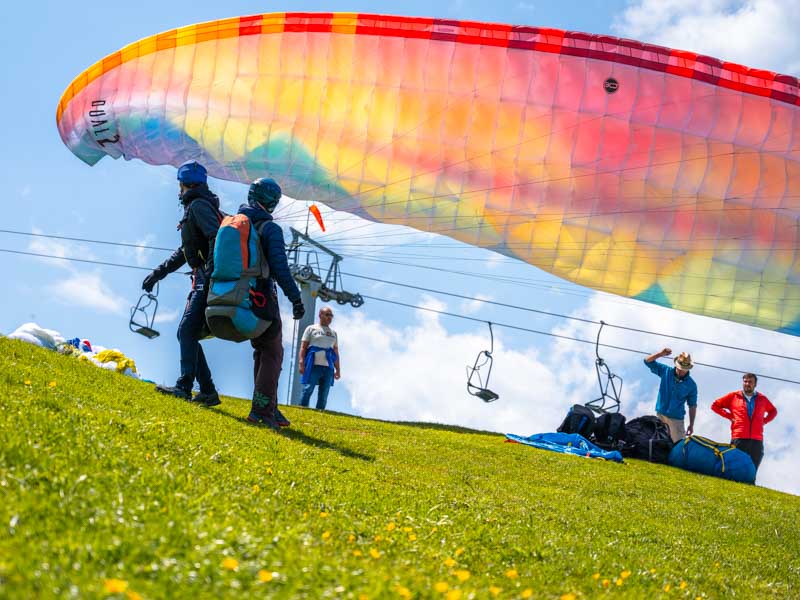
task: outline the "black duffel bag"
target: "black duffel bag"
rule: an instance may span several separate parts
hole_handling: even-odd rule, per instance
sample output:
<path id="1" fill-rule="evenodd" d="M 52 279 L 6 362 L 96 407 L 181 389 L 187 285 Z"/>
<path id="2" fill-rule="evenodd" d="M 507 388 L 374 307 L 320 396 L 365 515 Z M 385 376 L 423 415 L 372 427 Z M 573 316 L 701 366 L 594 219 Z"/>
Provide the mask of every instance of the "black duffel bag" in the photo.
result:
<path id="1" fill-rule="evenodd" d="M 604 413 L 597 417 L 594 425 L 593 434 L 594 441 L 598 446 L 608 449 L 618 449 L 626 438 L 626 417 L 619 413 Z"/>
<path id="2" fill-rule="evenodd" d="M 621 451 L 624 457 L 636 458 L 664 464 L 668 464 L 668 459 L 673 443 L 667 425 L 656 416 L 644 416 L 632 420 L 626 424 L 626 439 Z"/>
<path id="3" fill-rule="evenodd" d="M 564 420 L 557 430 L 557 432 L 573 434 L 580 434 L 588 440 L 593 430 L 595 423 L 595 418 L 592 410 L 583 405 L 576 404 L 571 407 Z"/>

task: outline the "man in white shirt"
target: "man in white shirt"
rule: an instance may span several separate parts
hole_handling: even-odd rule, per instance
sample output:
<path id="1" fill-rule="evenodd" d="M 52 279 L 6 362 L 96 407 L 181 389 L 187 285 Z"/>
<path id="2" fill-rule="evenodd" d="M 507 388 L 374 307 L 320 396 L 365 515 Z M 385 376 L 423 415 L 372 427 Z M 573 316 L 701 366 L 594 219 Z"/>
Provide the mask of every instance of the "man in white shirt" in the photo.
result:
<path id="1" fill-rule="evenodd" d="M 328 394 L 335 380 L 340 378 L 340 370 L 338 340 L 336 332 L 330 327 L 333 317 L 333 312 L 331 308 L 326 306 L 319 311 L 319 324 L 313 324 L 307 327 L 301 339 L 301 346 L 299 356 L 299 371 L 302 376 L 303 391 L 301 399 L 301 406 L 309 407 L 309 401 L 315 387 L 319 388 L 316 407 L 319 410 L 325 410 Z"/>

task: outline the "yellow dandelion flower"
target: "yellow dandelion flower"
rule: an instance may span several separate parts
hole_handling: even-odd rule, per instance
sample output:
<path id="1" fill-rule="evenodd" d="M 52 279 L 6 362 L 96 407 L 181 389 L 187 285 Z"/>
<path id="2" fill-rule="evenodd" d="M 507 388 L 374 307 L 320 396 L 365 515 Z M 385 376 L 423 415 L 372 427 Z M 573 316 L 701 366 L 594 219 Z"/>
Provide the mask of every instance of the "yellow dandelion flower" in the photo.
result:
<path id="1" fill-rule="evenodd" d="M 687 589 L 685 588 L 689 585 L 684 581 L 681 581 L 679 585 L 679 588 L 682 590 Z"/>
<path id="2" fill-rule="evenodd" d="M 469 571 L 464 569 L 460 569 L 455 572 L 455 575 L 458 579 L 462 583 L 469 579 L 471 575 Z"/>
<path id="3" fill-rule="evenodd" d="M 440 581 L 434 584 L 434 588 L 436 592 L 442 593 L 446 592 L 449 588 L 449 584 L 443 581 Z"/>
<path id="4" fill-rule="evenodd" d="M 663 591 L 669 593 L 671 589 L 671 585 L 669 584 L 665 584 L 663 587 Z"/>
<path id="5" fill-rule="evenodd" d="M 409 533 L 413 531 L 413 528 L 408 526 L 406 526 L 402 528 L 402 531 L 406 533 Z"/>
<path id="6" fill-rule="evenodd" d="M 393 522 L 387 523 L 386 530 L 390 532 L 394 530 L 396 528 L 396 524 Z"/>
<path id="7" fill-rule="evenodd" d="M 258 578 L 260 582 L 265 583 L 269 582 L 273 580 L 273 575 L 270 571 L 262 569 L 258 571 Z"/>
<path id="8" fill-rule="evenodd" d="M 233 571 L 238 570 L 239 563 L 236 559 L 228 557 L 223 560 L 221 564 L 222 568 L 226 570 Z"/>
<path id="9" fill-rule="evenodd" d="M 142 600 L 142 596 L 138 593 L 133 591 L 127 591 L 126 594 L 126 599 L 129 600 Z"/>
<path id="10" fill-rule="evenodd" d="M 52 381 L 48 383 L 48 387 L 53 388 L 57 386 L 57 385 L 56 381 Z"/>
<path id="11" fill-rule="evenodd" d="M 438 527 L 433 527 L 430 532 L 431 534 L 436 532 L 438 529 Z"/>
<path id="12" fill-rule="evenodd" d="M 603 579 L 602 581 L 602 585 L 604 588 L 608 588 L 610 585 L 610 580 L 608 579 Z"/>
<path id="13" fill-rule="evenodd" d="M 595 580 L 599 580 L 600 576 L 600 574 L 599 572 L 595 572 L 592 576 L 593 579 Z"/>
<path id="14" fill-rule="evenodd" d="M 127 581 L 119 579 L 113 578 L 104 581 L 104 588 L 105 592 L 109 594 L 118 593 L 122 593 L 126 591 L 128 587 Z"/>
<path id="15" fill-rule="evenodd" d="M 381 555 L 380 551 L 374 548 L 371 548 L 369 552 L 370 556 L 375 559 L 379 559 Z"/>
<path id="16" fill-rule="evenodd" d="M 489 587 L 489 591 L 492 596 L 496 597 L 501 593 L 502 589 L 496 586 L 493 585 Z"/>
<path id="17" fill-rule="evenodd" d="M 520 596 L 524 599 L 531 598 L 533 594 L 533 590 L 530 588 L 526 588 L 521 592 Z"/>
<path id="18" fill-rule="evenodd" d="M 623 580 L 628 578 L 631 574 L 631 571 L 627 570 L 625 570 L 621 572 L 620 576 Z"/>
<path id="19" fill-rule="evenodd" d="M 456 562 L 453 558 L 447 557 L 449 558 L 445 559 L 443 563 L 446 567 L 451 568 L 456 564 Z"/>
<path id="20" fill-rule="evenodd" d="M 356 549 L 356 550 L 353 551 L 353 556 L 358 557 L 364 556 L 361 550 Z"/>
<path id="21" fill-rule="evenodd" d="M 327 518 L 329 515 L 329 513 L 325 511 L 321 511 L 319 515 L 321 519 L 322 518 Z"/>
<path id="22" fill-rule="evenodd" d="M 719 568 L 720 566 L 720 562 L 716 562 L 712 565 L 716 568 Z"/>
<path id="23" fill-rule="evenodd" d="M 150 453 L 146 453 L 145 457 L 147 461 L 151 460 L 152 457 Z"/>
<path id="24" fill-rule="evenodd" d="M 410 591 L 407 587 L 403 586 L 397 586 L 396 590 L 399 596 L 407 600 L 411 598 L 413 596 L 412 595 Z"/>
<path id="25" fill-rule="evenodd" d="M 31 381 L 30 380 L 26 380 L 22 383 L 24 383 L 24 385 L 31 385 Z"/>
<path id="26" fill-rule="evenodd" d="M 576 598 L 575 594 L 570 592 L 571 593 L 566 593 L 561 595 L 561 600 L 575 600 Z"/>
<path id="27" fill-rule="evenodd" d="M 650 568 L 652 569 L 649 569 L 649 572 L 652 574 L 654 574 L 658 571 L 654 568 Z"/>
<path id="28" fill-rule="evenodd" d="M 374 539 L 375 542 L 379 542 L 383 540 L 383 537 L 380 535 L 375 535 L 373 539 Z"/>
<path id="29" fill-rule="evenodd" d="M 505 572 L 505 576 L 510 579 L 516 579 L 520 576 L 519 575 L 517 570 L 512 568 L 513 569 L 510 569 Z"/>
<path id="30" fill-rule="evenodd" d="M 416 534 L 412 534 L 414 533 L 410 534 L 409 533 L 408 540 L 412 542 L 417 540 L 417 538 Z"/>
<path id="31" fill-rule="evenodd" d="M 624 582 L 625 581 L 621 578 L 617 578 L 615 581 L 615 585 L 620 586 L 622 586 Z"/>
<path id="32" fill-rule="evenodd" d="M 266 470 L 266 474 L 269 475 L 273 475 L 273 471 L 272 468 L 268 467 Z"/>
<path id="33" fill-rule="evenodd" d="M 367 594 L 361 593 L 363 594 L 359 594 L 358 599 L 359 600 L 369 600 L 369 598 Z"/>
<path id="34" fill-rule="evenodd" d="M 465 550 L 462 546 L 455 551 L 455 556 L 459 557 L 460 556 L 465 552 Z"/>
<path id="35" fill-rule="evenodd" d="M 260 492 L 260 487 L 258 484 L 255 484 L 254 486 L 253 484 L 252 491 L 255 495 L 256 494 Z"/>
<path id="36" fill-rule="evenodd" d="M 350 534 L 347 539 L 348 542 L 351 543 L 355 541 L 355 535 L 351 534 Z"/>
<path id="37" fill-rule="evenodd" d="M 462 591 L 457 589 L 451 589 L 453 590 L 449 590 L 446 594 L 446 600 L 461 600 L 462 596 Z"/>
<path id="38" fill-rule="evenodd" d="M 323 532 L 322 536 L 321 536 L 323 540 L 326 540 L 330 538 L 331 537 L 331 533 L 330 531 L 327 531 Z"/>

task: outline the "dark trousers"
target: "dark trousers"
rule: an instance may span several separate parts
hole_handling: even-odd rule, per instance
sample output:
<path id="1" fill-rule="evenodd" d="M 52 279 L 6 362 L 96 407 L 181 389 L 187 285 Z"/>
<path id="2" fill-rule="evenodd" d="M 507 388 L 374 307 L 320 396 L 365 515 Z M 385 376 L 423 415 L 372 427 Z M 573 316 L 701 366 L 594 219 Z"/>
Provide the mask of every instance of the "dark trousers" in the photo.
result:
<path id="1" fill-rule="evenodd" d="M 190 392 L 196 379 L 202 393 L 212 393 L 215 389 L 210 370 L 199 341 L 204 334 L 205 327 L 205 311 L 208 293 L 205 277 L 201 269 L 197 269 L 193 278 L 193 283 L 177 333 L 180 347 L 180 375 L 176 385 Z"/>
<path id="2" fill-rule="evenodd" d="M 748 454 L 752 460 L 757 471 L 763 458 L 764 452 L 763 441 L 754 439 L 743 439 L 732 439 L 731 443 L 732 445 Z"/>
<path id="3" fill-rule="evenodd" d="M 264 414 L 273 414 L 277 404 L 279 379 L 282 368 L 283 355 L 282 336 L 282 323 L 278 317 L 262 335 L 252 340 L 254 364 L 254 400 L 253 409 Z"/>

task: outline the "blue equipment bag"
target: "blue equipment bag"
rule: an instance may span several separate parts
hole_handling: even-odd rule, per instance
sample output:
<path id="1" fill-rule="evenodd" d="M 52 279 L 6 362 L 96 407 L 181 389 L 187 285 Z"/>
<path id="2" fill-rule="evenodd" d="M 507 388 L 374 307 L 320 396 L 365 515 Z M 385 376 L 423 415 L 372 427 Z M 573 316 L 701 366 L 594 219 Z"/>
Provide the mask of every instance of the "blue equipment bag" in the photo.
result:
<path id="1" fill-rule="evenodd" d="M 755 482 L 756 469 L 749 455 L 729 444 L 718 443 L 699 436 L 689 436 L 674 446 L 669 456 L 669 465 L 698 473 L 724 478 L 729 480 L 751 484 Z"/>

